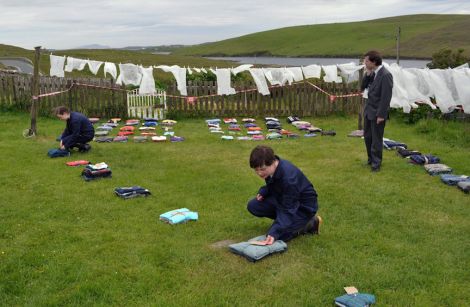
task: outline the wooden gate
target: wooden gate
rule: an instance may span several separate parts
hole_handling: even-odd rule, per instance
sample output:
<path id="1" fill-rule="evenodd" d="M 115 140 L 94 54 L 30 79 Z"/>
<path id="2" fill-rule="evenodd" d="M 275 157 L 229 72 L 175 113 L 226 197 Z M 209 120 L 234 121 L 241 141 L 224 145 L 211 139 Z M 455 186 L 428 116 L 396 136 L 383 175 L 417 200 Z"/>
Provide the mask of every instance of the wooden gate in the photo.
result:
<path id="1" fill-rule="evenodd" d="M 127 92 L 127 96 L 128 118 L 155 118 L 160 120 L 165 118 L 167 108 L 166 101 L 166 91 L 157 90 L 155 94 L 143 95 L 139 95 L 138 89 Z"/>

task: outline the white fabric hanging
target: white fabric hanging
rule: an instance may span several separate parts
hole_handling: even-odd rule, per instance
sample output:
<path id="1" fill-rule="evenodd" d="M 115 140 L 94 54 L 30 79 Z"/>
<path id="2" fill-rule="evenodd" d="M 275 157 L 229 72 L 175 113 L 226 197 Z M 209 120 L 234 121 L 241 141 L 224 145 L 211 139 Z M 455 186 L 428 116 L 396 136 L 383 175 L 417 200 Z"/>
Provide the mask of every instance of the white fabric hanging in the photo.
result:
<path id="1" fill-rule="evenodd" d="M 116 79 L 117 75 L 117 69 L 115 64 L 110 62 L 105 62 L 104 67 L 104 75 L 105 79 L 106 77 L 107 72 L 109 74 L 114 78 L 112 79 Z"/>
<path id="2" fill-rule="evenodd" d="M 142 75 L 142 78 L 139 89 L 139 95 L 153 94 L 156 92 L 155 85 L 155 81 L 153 75 L 153 67 L 151 66 L 147 68 L 140 66 L 139 68 Z"/>
<path id="3" fill-rule="evenodd" d="M 305 78 L 303 76 L 302 69 L 299 67 L 289 67 L 288 66 L 287 71 L 291 73 L 294 81 L 297 82 L 301 81 Z"/>
<path id="4" fill-rule="evenodd" d="M 322 64 L 322 68 L 325 73 L 325 76 L 323 77 L 324 81 L 330 83 L 328 82 L 342 83 L 342 78 L 339 76 L 338 75 L 337 66 L 335 65 L 327 65 L 323 66 Z"/>
<path id="5" fill-rule="evenodd" d="M 95 75 L 97 75 L 99 69 L 103 63 L 104 62 L 100 61 L 88 60 L 87 63 L 90 71 Z"/>
<path id="6" fill-rule="evenodd" d="M 220 95 L 232 95 L 236 93 L 235 89 L 231 87 L 231 80 L 230 69 L 224 68 L 222 69 L 216 69 L 214 72 L 217 78 L 217 94 Z"/>
<path id="7" fill-rule="evenodd" d="M 277 85 L 284 86 L 288 81 L 288 76 L 285 68 L 262 68 L 263 74 L 264 72 L 265 77 L 271 85 Z"/>
<path id="8" fill-rule="evenodd" d="M 182 68 L 177 65 L 170 66 L 164 65 L 160 65 L 155 67 L 161 69 L 166 72 L 171 72 L 173 75 L 177 83 L 177 88 L 182 96 L 187 96 L 186 74 L 186 69 Z"/>
<path id="9" fill-rule="evenodd" d="M 117 81 L 116 82 L 117 84 L 134 85 L 136 86 L 141 85 L 140 84 L 142 77 L 139 66 L 129 63 L 127 64 L 119 64 L 120 75 L 119 76 Z"/>
<path id="10" fill-rule="evenodd" d="M 429 69 L 429 75 L 430 87 L 433 88 L 437 107 L 444 113 L 448 113 L 454 110 L 456 105 L 453 101 L 452 94 L 450 90 L 447 86 L 445 80 L 438 71 L 438 69 Z"/>
<path id="11" fill-rule="evenodd" d="M 461 103 L 463 109 L 466 114 L 470 114 L 470 76 L 466 74 L 464 70 L 462 69 L 454 69 L 451 71 L 455 85 L 459 97 L 460 105 Z"/>
<path id="12" fill-rule="evenodd" d="M 249 70 L 252 66 L 253 68 L 253 64 L 244 64 L 242 65 L 237 66 L 239 67 L 233 68 L 231 70 L 232 74 L 235 75 L 236 75 L 241 72 Z"/>
<path id="13" fill-rule="evenodd" d="M 454 68 L 455 69 L 460 70 L 458 69 L 463 69 L 467 68 L 468 70 L 469 66 L 469 63 L 465 63 L 459 66 Z"/>
<path id="14" fill-rule="evenodd" d="M 76 70 L 80 71 L 84 69 L 87 63 L 87 60 L 84 60 L 71 57 L 67 57 L 67 63 L 64 70 L 67 72 L 73 72 L 71 71 Z"/>
<path id="15" fill-rule="evenodd" d="M 321 74 L 321 66 L 314 64 L 311 65 L 303 67 L 305 66 L 302 66 L 301 68 L 306 79 L 313 78 L 320 78 Z"/>
<path id="16" fill-rule="evenodd" d="M 207 73 L 207 70 L 205 68 L 201 68 L 201 72 L 206 73 Z"/>
<path id="17" fill-rule="evenodd" d="M 199 68 L 192 67 L 194 68 L 192 69 L 198 73 L 202 72 L 201 71 L 201 69 Z"/>
<path id="18" fill-rule="evenodd" d="M 337 66 L 338 68 L 342 77 L 345 78 L 347 84 L 359 80 L 359 70 L 360 70 L 365 66 L 363 65 L 357 65 L 353 62 L 349 62 L 351 63 L 339 64 Z"/>
<path id="19" fill-rule="evenodd" d="M 50 76 L 64 77 L 64 65 L 66 58 L 65 56 L 55 56 L 51 54 L 50 57 Z"/>
<path id="20" fill-rule="evenodd" d="M 192 75 L 192 71 L 190 67 L 188 65 L 187 70 L 188 74 L 191 75 Z"/>
<path id="21" fill-rule="evenodd" d="M 254 80 L 257 87 L 259 93 L 263 95 L 270 95 L 269 89 L 266 81 L 264 71 L 260 68 L 250 68 L 249 70 Z"/>

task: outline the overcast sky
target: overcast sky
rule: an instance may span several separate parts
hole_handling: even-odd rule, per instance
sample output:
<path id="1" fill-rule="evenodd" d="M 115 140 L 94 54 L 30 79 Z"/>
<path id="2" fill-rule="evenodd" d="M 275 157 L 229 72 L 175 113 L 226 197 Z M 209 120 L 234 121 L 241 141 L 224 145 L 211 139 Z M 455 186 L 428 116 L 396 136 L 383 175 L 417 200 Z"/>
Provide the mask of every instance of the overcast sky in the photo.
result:
<path id="1" fill-rule="evenodd" d="M 386 0 L 370 2 L 355 0 L 246 0 L 112 0 L 107 1 L 93 0 L 0 0 L 0 43 L 31 49 L 35 46 L 54 49 L 72 48 L 92 44 L 98 44 L 112 47 L 165 45 L 172 44 L 194 44 L 216 41 L 261 31 L 297 25 L 358 21 L 401 15 L 429 13 L 452 14 L 470 14 L 470 0 Z"/>

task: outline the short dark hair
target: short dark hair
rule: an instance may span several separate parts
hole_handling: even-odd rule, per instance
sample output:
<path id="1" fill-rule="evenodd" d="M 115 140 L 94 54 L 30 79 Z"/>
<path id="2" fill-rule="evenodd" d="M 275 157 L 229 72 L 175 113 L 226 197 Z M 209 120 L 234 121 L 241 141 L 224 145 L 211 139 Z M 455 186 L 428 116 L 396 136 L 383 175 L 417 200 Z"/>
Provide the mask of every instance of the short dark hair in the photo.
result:
<path id="1" fill-rule="evenodd" d="M 371 62 L 372 62 L 377 66 L 383 65 L 382 64 L 382 58 L 381 53 L 375 50 L 370 50 L 372 51 L 368 51 L 365 55 L 364 53 L 364 58 L 367 57 L 368 57 Z"/>
<path id="2" fill-rule="evenodd" d="M 267 146 L 260 145 L 255 147 L 252 151 L 250 155 L 250 166 L 251 168 L 255 168 L 265 166 L 269 166 L 273 164 L 276 159 L 274 152 L 272 148 Z"/>
<path id="3" fill-rule="evenodd" d="M 55 115 L 61 115 L 65 113 L 70 113 L 70 112 L 69 108 L 68 108 L 64 106 L 59 106 L 53 109 L 54 116 Z"/>

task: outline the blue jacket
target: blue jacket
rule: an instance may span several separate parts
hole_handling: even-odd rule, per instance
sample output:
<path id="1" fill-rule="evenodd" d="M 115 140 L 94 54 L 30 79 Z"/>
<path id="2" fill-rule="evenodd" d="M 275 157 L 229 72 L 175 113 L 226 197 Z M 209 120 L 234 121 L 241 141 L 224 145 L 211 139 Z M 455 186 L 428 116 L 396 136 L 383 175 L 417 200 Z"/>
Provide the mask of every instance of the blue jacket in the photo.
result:
<path id="1" fill-rule="evenodd" d="M 298 225 L 299 221 L 304 220 L 305 224 L 311 217 L 315 215 L 318 209 L 317 198 L 317 194 L 312 184 L 301 171 L 289 161 L 283 160 L 276 156 L 276 158 L 280 161 L 272 177 L 265 179 L 266 185 L 260 188 L 259 194 L 265 197 L 274 197 L 276 200 L 276 219 L 267 233 L 277 239 L 282 234 L 286 232 L 291 232 L 298 231 L 298 229 L 293 229 L 293 225 Z"/>
<path id="2" fill-rule="evenodd" d="M 71 112 L 70 117 L 66 122 L 66 127 L 61 137 L 62 142 L 66 149 L 77 143 L 78 139 L 85 138 L 91 140 L 94 136 L 94 129 L 92 124 L 87 117 L 80 113 L 76 112 Z"/>

